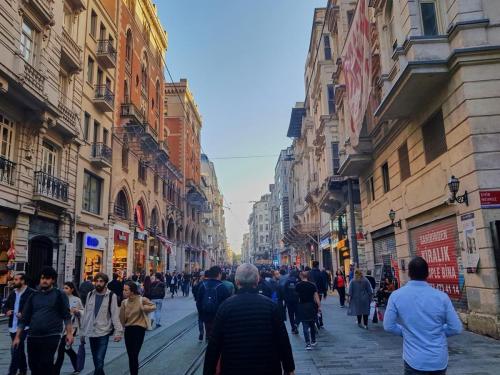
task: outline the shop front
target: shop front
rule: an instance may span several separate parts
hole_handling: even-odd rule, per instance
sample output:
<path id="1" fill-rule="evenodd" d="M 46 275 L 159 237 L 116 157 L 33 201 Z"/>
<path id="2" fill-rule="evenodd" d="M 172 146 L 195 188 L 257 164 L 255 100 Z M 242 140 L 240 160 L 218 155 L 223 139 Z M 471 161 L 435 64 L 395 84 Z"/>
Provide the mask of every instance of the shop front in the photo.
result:
<path id="1" fill-rule="evenodd" d="M 27 276 L 30 281 L 30 285 L 34 287 L 38 284 L 41 270 L 46 266 L 51 266 L 57 268 L 56 262 L 58 258 L 59 244 L 59 224 L 57 221 L 39 216 L 30 217 L 30 227 L 28 235 L 29 242 L 28 249 L 28 255 Z M 57 269 L 58 273 L 61 270 Z"/>
<path id="2" fill-rule="evenodd" d="M 16 223 L 16 215 L 13 211 L 0 208 L 0 297 L 6 297 L 7 291 L 8 293 L 7 287 L 11 274 L 11 272 L 14 268 L 15 256 L 15 250 L 12 238 L 13 231 Z"/>
<path id="3" fill-rule="evenodd" d="M 333 268 L 332 256 L 331 247 L 331 241 L 330 234 L 329 234 L 321 238 L 320 245 L 322 256 L 323 268 L 324 268 L 331 271 Z"/>
<path id="4" fill-rule="evenodd" d="M 134 272 L 142 272 L 146 270 L 146 264 L 147 244 L 148 234 L 144 231 L 136 230 L 134 233 Z"/>
<path id="5" fill-rule="evenodd" d="M 104 251 L 106 247 L 106 241 L 104 237 L 97 235 L 89 233 L 85 233 L 83 237 L 83 268 L 82 279 L 85 280 L 90 276 L 94 276 L 99 272 L 104 272 Z"/>
<path id="6" fill-rule="evenodd" d="M 396 244 L 396 240 L 394 232 L 394 226 L 386 227 L 371 233 L 372 243 L 373 243 L 374 261 L 375 267 L 381 271 L 376 274 L 381 274 L 377 282 L 377 283 L 386 278 L 392 279 L 395 278 L 398 284 L 400 280 Z"/>
<path id="7" fill-rule="evenodd" d="M 128 249 L 130 233 L 119 229 L 114 229 L 114 244 L 112 260 L 112 272 L 118 274 L 122 279 L 124 275 L 127 275 Z"/>
<path id="8" fill-rule="evenodd" d="M 342 239 L 336 243 L 337 259 L 338 257 L 337 262 L 341 271 L 346 275 L 349 273 L 349 270 L 352 262 L 351 261 L 349 243 L 348 239 Z"/>
<path id="9" fill-rule="evenodd" d="M 457 224 L 457 220 L 455 216 L 446 218 L 410 228 L 410 251 L 412 256 L 421 256 L 426 260 L 429 266 L 429 273 L 428 282 L 434 287 L 448 294 L 455 307 L 467 308 L 467 297 L 464 291 L 465 278 L 464 277 L 464 269 L 461 257 Z"/>

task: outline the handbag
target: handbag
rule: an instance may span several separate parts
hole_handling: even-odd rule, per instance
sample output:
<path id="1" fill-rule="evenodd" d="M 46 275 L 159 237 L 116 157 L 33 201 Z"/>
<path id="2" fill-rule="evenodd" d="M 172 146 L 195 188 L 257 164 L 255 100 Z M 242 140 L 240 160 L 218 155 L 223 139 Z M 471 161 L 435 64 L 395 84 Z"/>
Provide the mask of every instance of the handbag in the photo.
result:
<path id="1" fill-rule="evenodd" d="M 85 363 L 86 352 L 85 347 L 85 343 L 86 342 L 82 341 L 81 342 L 78 349 L 77 356 L 76 366 L 76 370 L 80 372 L 84 369 Z"/>
<path id="2" fill-rule="evenodd" d="M 141 297 L 140 301 L 141 307 L 141 311 L 146 322 L 147 327 L 145 328 L 149 331 L 153 330 L 152 329 L 151 318 L 150 319 L 148 312 L 147 314 L 143 308 L 143 297 Z"/>

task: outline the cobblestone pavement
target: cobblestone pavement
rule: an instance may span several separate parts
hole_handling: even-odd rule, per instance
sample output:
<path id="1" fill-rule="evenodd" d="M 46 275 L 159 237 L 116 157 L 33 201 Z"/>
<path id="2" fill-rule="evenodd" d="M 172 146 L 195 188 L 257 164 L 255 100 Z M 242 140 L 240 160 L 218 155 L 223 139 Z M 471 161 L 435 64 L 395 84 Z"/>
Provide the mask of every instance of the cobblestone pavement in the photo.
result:
<path id="1" fill-rule="evenodd" d="M 403 373 L 402 358 L 402 339 L 384 332 L 381 324 L 371 324 L 368 331 L 358 328 L 354 318 L 346 316 L 346 309 L 340 309 L 337 296 L 330 296 L 323 303 L 324 326 L 318 338 L 318 346 L 311 351 L 306 351 L 302 335 L 290 335 L 296 364 L 296 375 L 340 374 L 345 375 L 394 375 Z M 495 375 L 499 373 L 500 363 L 500 342 L 489 338 L 466 332 L 461 335 L 449 339 L 450 361 L 448 375 Z M 163 306 L 162 328 L 147 333 L 146 343 L 141 354 L 142 358 L 171 339 L 176 331 L 193 324 L 195 308 L 193 298 L 178 297 L 173 300 L 166 299 Z M 173 347 L 161 355 L 140 372 L 153 375 L 155 373 L 183 374 L 183 369 L 199 352 L 200 346 L 196 338 L 196 329 L 193 329 Z M 107 374 L 127 374 L 125 351 L 123 342 L 118 343 L 110 342 L 106 360 Z M 0 374 L 6 373 L 10 357 L 10 338 L 3 333 L 0 337 Z M 90 374 L 93 367 L 90 353 L 88 349 L 86 366 L 82 374 Z M 72 370 L 67 358 L 62 374 L 69 374 Z M 6 330 L 6 325 L 0 325 L 0 329 Z"/>
<path id="2" fill-rule="evenodd" d="M 311 351 L 306 351 L 302 335 L 290 335 L 297 369 L 296 375 L 340 374 L 345 375 L 358 375 L 373 374 L 394 375 L 403 373 L 402 350 L 402 338 L 387 333 L 383 331 L 382 323 L 370 324 L 368 331 L 358 328 L 355 318 L 346 315 L 348 309 L 340 309 L 337 296 L 330 296 L 323 303 L 323 313 L 325 328 L 321 331 L 318 341 L 318 346 Z M 449 349 L 450 357 L 448 375 L 492 375 L 500 373 L 500 342 L 496 340 L 464 331 L 462 335 L 449 338 Z"/>

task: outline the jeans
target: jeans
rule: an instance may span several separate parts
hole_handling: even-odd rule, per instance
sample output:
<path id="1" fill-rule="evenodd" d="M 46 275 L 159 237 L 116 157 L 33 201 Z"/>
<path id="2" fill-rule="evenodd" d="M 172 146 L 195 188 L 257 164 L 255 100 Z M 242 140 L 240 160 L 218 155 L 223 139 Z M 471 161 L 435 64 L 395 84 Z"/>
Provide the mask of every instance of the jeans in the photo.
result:
<path id="1" fill-rule="evenodd" d="M 302 323 L 304 336 L 306 343 L 306 344 L 310 344 L 312 339 L 312 343 L 316 341 L 316 331 L 315 322 L 313 321 L 303 321 Z M 312 337 L 309 337 L 309 330 L 310 332 L 310 336 Z"/>
<path id="2" fill-rule="evenodd" d="M 206 339 L 209 340 L 212 333 L 214 323 L 215 319 L 211 319 L 213 320 L 205 320 L 204 323 L 205 325 Z"/>
<path id="3" fill-rule="evenodd" d="M 89 341 L 94 365 L 94 375 L 104 375 L 104 362 L 109 341 L 109 335 L 98 337 L 89 337 Z"/>
<path id="4" fill-rule="evenodd" d="M 138 359 L 141 348 L 143 344 L 146 329 L 140 326 L 126 326 L 124 332 L 125 344 L 129 360 L 129 369 L 131 375 L 137 375 L 139 370 L 139 359 Z"/>
<path id="5" fill-rule="evenodd" d="M 345 305 L 345 300 L 346 292 L 345 287 L 338 287 L 337 289 L 339 296 L 340 301 L 340 305 L 343 306 Z"/>
<path id="6" fill-rule="evenodd" d="M 11 362 L 9 368 L 8 375 L 14 375 L 18 373 L 18 369 L 20 373 L 27 373 L 27 364 L 25 348 L 25 342 L 27 331 L 23 331 L 20 337 L 20 342 L 18 348 L 11 347 Z M 13 341 L 17 333 L 10 333 L 12 341 Z"/>
<path id="7" fill-rule="evenodd" d="M 61 339 L 58 349 L 57 358 L 54 367 L 54 375 L 59 375 L 64 361 L 65 352 L 67 354 L 75 371 L 77 370 L 77 355 L 72 346 L 66 350 L 66 334 Z"/>
<path id="8" fill-rule="evenodd" d="M 54 356 L 57 350 L 60 340 L 60 336 L 48 336 L 44 337 L 28 337 L 27 342 L 28 361 L 31 372 L 32 375 L 52 375 L 54 372 Z"/>
<path id="9" fill-rule="evenodd" d="M 201 317 L 201 315 L 198 311 L 198 325 L 199 333 L 202 337 L 204 333 L 204 325 L 203 321 Z"/>
<path id="10" fill-rule="evenodd" d="M 416 370 L 414 369 L 405 362 L 404 363 L 404 375 L 445 375 L 447 370 L 446 367 L 444 370 L 430 371 L 424 371 Z"/>
<path id="11" fill-rule="evenodd" d="M 291 328 L 294 332 L 297 328 L 296 316 L 297 312 L 297 303 L 295 302 L 287 302 L 286 305 L 288 312 L 289 319 L 290 321 Z"/>
<path id="12" fill-rule="evenodd" d="M 157 325 L 161 325 L 161 315 L 162 309 L 163 299 L 153 299 L 152 302 L 156 305 L 156 309 L 154 312 L 154 320 L 156 324 Z"/>
<path id="13" fill-rule="evenodd" d="M 368 315 L 357 315 L 357 318 L 358 324 L 361 324 L 361 318 L 363 318 L 363 323 L 366 327 L 368 324 Z"/>

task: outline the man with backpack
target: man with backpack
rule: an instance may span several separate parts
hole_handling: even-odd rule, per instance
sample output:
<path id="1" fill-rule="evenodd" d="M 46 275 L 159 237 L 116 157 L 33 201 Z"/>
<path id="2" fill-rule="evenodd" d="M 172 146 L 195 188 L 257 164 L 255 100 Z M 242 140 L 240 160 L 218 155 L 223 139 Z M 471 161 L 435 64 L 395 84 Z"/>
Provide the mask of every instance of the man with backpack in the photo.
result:
<path id="1" fill-rule="evenodd" d="M 294 270 L 291 272 L 282 288 L 282 292 L 283 298 L 285 302 L 290 322 L 291 329 L 293 334 L 298 334 L 297 319 L 297 310 L 299 299 L 299 297 L 296 291 L 296 286 L 299 281 L 298 276 L 298 272 Z"/>
<path id="2" fill-rule="evenodd" d="M 114 334 L 114 341 L 118 342 L 122 339 L 123 329 L 119 317 L 118 299 L 115 293 L 109 290 L 107 286 L 109 279 L 107 275 L 103 273 L 98 273 L 94 276 L 95 290 L 89 293 L 81 324 L 81 333 L 84 338 L 88 336 L 94 364 L 94 375 L 104 375 L 104 362 L 110 336 Z"/>
<path id="3" fill-rule="evenodd" d="M 154 321 L 156 324 L 156 328 L 161 327 L 161 317 L 163 300 L 165 296 L 165 284 L 163 281 L 163 276 L 158 271 L 155 275 L 155 281 L 151 285 L 151 294 L 150 292 L 151 301 L 156 305 L 156 309 L 154 312 Z"/>
<path id="4" fill-rule="evenodd" d="M 230 296 L 229 290 L 224 285 L 221 281 L 222 273 L 221 267 L 213 266 L 205 274 L 205 279 L 199 286 L 197 291 L 196 300 L 197 308 L 205 325 L 206 339 L 208 340 L 212 332 L 213 325 L 217 311 L 221 303 Z"/>

